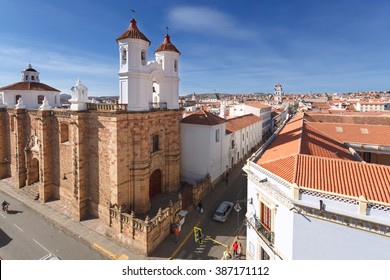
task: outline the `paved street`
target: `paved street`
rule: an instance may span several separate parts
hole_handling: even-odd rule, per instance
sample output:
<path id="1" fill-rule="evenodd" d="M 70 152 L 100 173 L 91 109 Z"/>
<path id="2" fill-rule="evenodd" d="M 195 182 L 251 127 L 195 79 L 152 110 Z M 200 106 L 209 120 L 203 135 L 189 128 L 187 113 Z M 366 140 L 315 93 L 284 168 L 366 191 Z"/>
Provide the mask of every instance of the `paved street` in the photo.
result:
<path id="1" fill-rule="evenodd" d="M 95 250 L 78 238 L 65 233 L 61 228 L 56 227 L 51 223 L 43 218 L 20 202 L 1 192 L 0 199 L 10 202 L 9 213 L 4 212 L 0 212 L 1 229 L 0 234 L 0 258 L 8 260 L 37 260 L 48 254 L 54 254 L 61 259 L 80 260 L 92 260 L 109 259 Z"/>
<path id="2" fill-rule="evenodd" d="M 246 178 L 243 174 L 242 167 L 244 163 L 240 163 L 232 172 L 229 177 L 229 182 L 228 186 L 223 182 L 218 183 L 212 191 L 206 198 L 202 200 L 204 211 L 202 214 L 195 209 L 188 214 L 180 235 L 179 241 L 176 245 L 174 235 L 169 236 L 152 254 L 152 257 L 168 257 L 172 259 L 221 259 L 226 248 L 219 243 L 229 246 L 229 251 L 231 251 L 231 247 L 237 236 L 240 243 L 245 247 L 246 226 L 243 223 L 246 211 Z M 227 200 L 236 204 L 237 199 L 240 203 L 241 209 L 238 213 L 233 209 L 229 216 L 228 221 L 221 223 L 213 220 L 212 217 L 220 202 Z M 206 240 L 201 244 L 196 243 L 194 239 L 193 228 L 195 226 L 201 228 L 204 235 L 208 236 L 220 243 L 213 242 L 211 239 Z"/>
<path id="3" fill-rule="evenodd" d="M 193 226 L 201 227 L 204 234 L 221 243 L 228 245 L 231 252 L 231 245 L 236 238 L 241 242 L 245 254 L 245 226 L 242 225 L 246 211 L 246 202 L 240 203 L 241 209 L 237 220 L 237 212 L 233 209 L 227 222 L 220 223 L 213 220 L 212 216 L 219 203 L 224 200 L 228 200 L 236 204 L 237 200 L 245 201 L 246 197 L 246 179 L 243 175 L 242 162 L 230 173 L 228 186 L 223 182 L 218 183 L 208 196 L 202 200 L 204 211 L 201 215 L 194 209 L 190 209 L 176 245 L 174 235 L 169 235 L 159 247 L 148 257 L 134 253 L 102 234 L 104 225 L 96 219 L 79 222 L 71 220 L 53 201 L 42 205 L 24 194 L 22 190 L 17 190 L 4 180 L 0 181 L 0 198 L 5 198 L 11 201 L 11 210 L 16 210 L 15 214 L 6 215 L 1 213 L 0 257 L 4 259 L 38 259 L 49 252 L 56 254 L 62 259 L 132 259 L 136 260 L 147 259 L 220 259 L 227 248 L 210 240 L 205 240 L 203 244 L 194 243 Z M 76 252 L 80 249 L 80 253 Z"/>

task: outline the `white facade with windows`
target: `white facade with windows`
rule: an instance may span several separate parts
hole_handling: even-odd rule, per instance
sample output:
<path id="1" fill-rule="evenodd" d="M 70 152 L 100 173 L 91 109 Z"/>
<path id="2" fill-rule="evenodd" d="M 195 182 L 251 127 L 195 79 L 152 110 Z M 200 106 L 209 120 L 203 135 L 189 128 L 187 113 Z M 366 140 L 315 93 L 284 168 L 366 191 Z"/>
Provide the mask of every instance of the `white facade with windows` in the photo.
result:
<path id="1" fill-rule="evenodd" d="M 37 109 L 43 105 L 45 99 L 49 106 L 54 107 L 61 107 L 60 98 L 60 91 L 45 84 L 40 82 L 39 73 L 30 65 L 22 72 L 21 78 L 21 82 L 16 83 L 6 86 L 0 88 L 0 100 L 1 98 L 5 107 L 11 108 L 15 108 L 19 101 L 21 108 Z"/>
<path id="2" fill-rule="evenodd" d="M 245 115 L 252 114 L 261 118 L 263 122 L 262 121 L 263 129 L 262 127 L 262 132 L 263 136 L 265 134 L 272 129 L 272 120 L 271 118 L 272 106 L 258 102 L 248 102 L 244 104 L 237 104 L 229 106 L 229 116 L 232 117 L 242 116 Z"/>
<path id="3" fill-rule="evenodd" d="M 182 181 L 185 181 L 189 183 L 194 183 L 209 174 L 212 182 L 219 178 L 219 176 L 226 171 L 227 158 L 226 147 L 228 145 L 225 132 L 226 128 L 226 124 L 204 125 L 181 123 L 181 141 L 182 145 L 181 149 L 182 153 L 181 171 Z"/>
<path id="4" fill-rule="evenodd" d="M 181 135 L 182 153 L 181 172 L 182 180 L 190 183 L 194 183 L 209 174 L 213 183 L 227 171 L 251 153 L 254 148 L 258 146 L 262 138 L 261 130 L 262 124 L 261 119 L 252 115 L 239 117 L 234 119 L 225 120 L 211 113 L 202 111 L 199 111 L 182 119 L 181 126 Z M 211 119 L 206 123 L 204 119 Z"/>
<path id="5" fill-rule="evenodd" d="M 390 110 L 390 102 L 368 102 L 358 101 L 355 106 L 356 110 L 360 112 L 377 111 L 385 111 Z"/>
<path id="6" fill-rule="evenodd" d="M 117 40 L 119 47 L 119 57 L 120 63 L 119 74 L 119 102 L 127 105 L 127 111 L 147 111 L 155 109 L 179 109 L 178 99 L 179 91 L 179 77 L 178 73 L 179 67 L 179 57 L 180 53 L 171 42 L 168 34 L 166 35 L 163 43 L 155 52 L 155 61 L 147 61 L 150 42 L 143 33 L 139 31 L 135 19 L 132 19 L 129 27 Z"/>
<path id="7" fill-rule="evenodd" d="M 368 209 L 367 203 L 363 200 L 355 200 L 345 197 L 300 189 L 295 184 L 290 184 L 254 163 L 249 161 L 244 169 L 248 175 L 248 182 L 247 229 L 247 259 L 259 260 L 264 259 L 303 260 L 358 259 L 390 259 L 390 251 L 383 248 L 390 248 L 390 205 L 385 206 L 373 205 Z M 269 219 L 266 219 L 262 208 L 262 203 L 268 208 L 270 213 Z M 369 211 L 369 215 L 362 213 L 362 209 Z M 322 204 L 324 209 L 320 209 Z"/>
<path id="8" fill-rule="evenodd" d="M 330 117 L 328 121 L 323 115 L 316 116 L 299 113 L 277 130 L 273 136 L 248 161 L 243 169 L 247 174 L 247 248 L 247 259 L 324 260 L 390 259 L 390 251 L 383 248 L 390 248 L 390 197 L 388 188 L 390 184 L 390 166 L 364 162 L 351 147 L 346 148 L 345 143 L 348 137 L 337 138 L 332 134 L 336 119 Z M 373 135 L 370 140 L 376 141 Z"/>

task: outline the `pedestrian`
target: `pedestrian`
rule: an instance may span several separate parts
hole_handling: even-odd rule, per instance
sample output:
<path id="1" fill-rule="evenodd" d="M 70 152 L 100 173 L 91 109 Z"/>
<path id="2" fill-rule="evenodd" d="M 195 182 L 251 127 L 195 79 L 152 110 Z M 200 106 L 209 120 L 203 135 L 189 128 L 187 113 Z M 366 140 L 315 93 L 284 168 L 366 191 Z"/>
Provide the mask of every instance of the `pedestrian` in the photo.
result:
<path id="1" fill-rule="evenodd" d="M 8 206 L 11 204 L 5 200 L 2 202 L 2 210 L 6 212 L 8 215 Z"/>
<path id="2" fill-rule="evenodd" d="M 198 211 L 201 213 L 203 213 L 203 206 L 202 201 L 199 201 L 198 206 Z"/>
<path id="3" fill-rule="evenodd" d="M 239 246 L 236 240 L 233 245 L 233 255 L 235 259 L 238 255 L 238 250 Z"/>
<path id="4" fill-rule="evenodd" d="M 226 188 L 228 185 L 228 173 L 225 178 Z"/>
<path id="5" fill-rule="evenodd" d="M 241 259 L 242 249 L 241 243 L 239 243 L 238 250 L 237 251 L 238 255 L 238 259 Z"/>
<path id="6" fill-rule="evenodd" d="M 179 242 L 178 241 L 178 239 L 180 232 L 180 231 L 178 227 L 175 227 L 174 231 L 175 239 L 175 243 Z"/>

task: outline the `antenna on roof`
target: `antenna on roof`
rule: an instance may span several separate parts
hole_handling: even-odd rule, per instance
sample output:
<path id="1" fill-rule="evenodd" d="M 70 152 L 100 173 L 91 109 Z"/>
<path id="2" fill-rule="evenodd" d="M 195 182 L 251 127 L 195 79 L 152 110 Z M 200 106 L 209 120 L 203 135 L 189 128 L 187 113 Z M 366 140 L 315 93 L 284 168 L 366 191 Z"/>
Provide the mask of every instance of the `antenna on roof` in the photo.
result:
<path id="1" fill-rule="evenodd" d="M 134 19 L 135 17 L 136 11 L 133 9 L 131 10 L 133 17 Z"/>

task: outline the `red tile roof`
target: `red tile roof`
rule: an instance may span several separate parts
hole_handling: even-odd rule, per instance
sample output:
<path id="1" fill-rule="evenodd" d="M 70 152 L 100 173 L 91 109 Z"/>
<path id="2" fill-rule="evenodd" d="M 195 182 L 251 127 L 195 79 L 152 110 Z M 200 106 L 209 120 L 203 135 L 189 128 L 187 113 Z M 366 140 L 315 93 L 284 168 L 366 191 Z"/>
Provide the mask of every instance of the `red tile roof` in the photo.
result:
<path id="1" fill-rule="evenodd" d="M 19 82 L 7 86 L 1 87 L 0 90 L 28 90 L 47 91 L 53 91 L 60 92 L 60 91 L 43 83 L 35 82 Z"/>
<path id="2" fill-rule="evenodd" d="M 323 132 L 328 137 L 337 140 L 338 142 L 345 143 L 376 144 L 377 145 L 390 145 L 390 126 L 384 125 L 368 125 L 364 124 L 326 123 L 322 123 L 316 122 L 314 123 L 310 123 L 311 127 Z"/>
<path id="3" fill-rule="evenodd" d="M 255 101 L 248 101 L 250 102 L 245 102 L 245 105 L 261 109 L 268 108 L 272 108 L 272 106 L 270 106 L 270 105 Z"/>
<path id="4" fill-rule="evenodd" d="M 167 33 L 162 44 L 156 49 L 155 54 L 156 52 L 167 51 L 171 51 L 176 52 L 180 54 L 180 53 L 176 47 L 171 43 L 170 38 L 168 34 Z"/>
<path id="5" fill-rule="evenodd" d="M 200 125 L 207 125 L 211 126 L 221 124 L 226 122 L 226 120 L 218 116 L 203 110 L 200 110 L 186 117 L 181 120 L 181 123 L 193 124 Z"/>
<path id="6" fill-rule="evenodd" d="M 261 118 L 252 114 L 247 114 L 249 115 L 240 116 L 233 118 L 228 119 L 226 125 L 226 132 L 228 133 L 232 133 L 241 129 L 249 126 L 256 123 L 261 121 Z"/>
<path id="7" fill-rule="evenodd" d="M 258 159 L 257 164 L 291 183 L 295 183 L 299 186 L 308 189 L 350 197 L 357 198 L 362 195 L 370 201 L 380 203 L 390 204 L 390 166 L 359 162 L 349 154 L 348 149 L 343 145 L 342 136 L 336 137 L 335 134 L 339 132 L 330 133 L 329 126 L 334 128 L 335 124 L 318 123 L 309 121 L 310 117 L 304 113 L 300 113 L 290 120 L 260 158 Z M 390 138 L 386 138 L 388 146 L 390 142 Z"/>
<path id="8" fill-rule="evenodd" d="M 129 26 L 127 30 L 116 39 L 118 41 L 122 39 L 130 38 L 135 39 L 140 39 L 149 42 L 149 46 L 151 43 L 151 42 L 138 28 L 135 19 L 132 19 Z"/>

